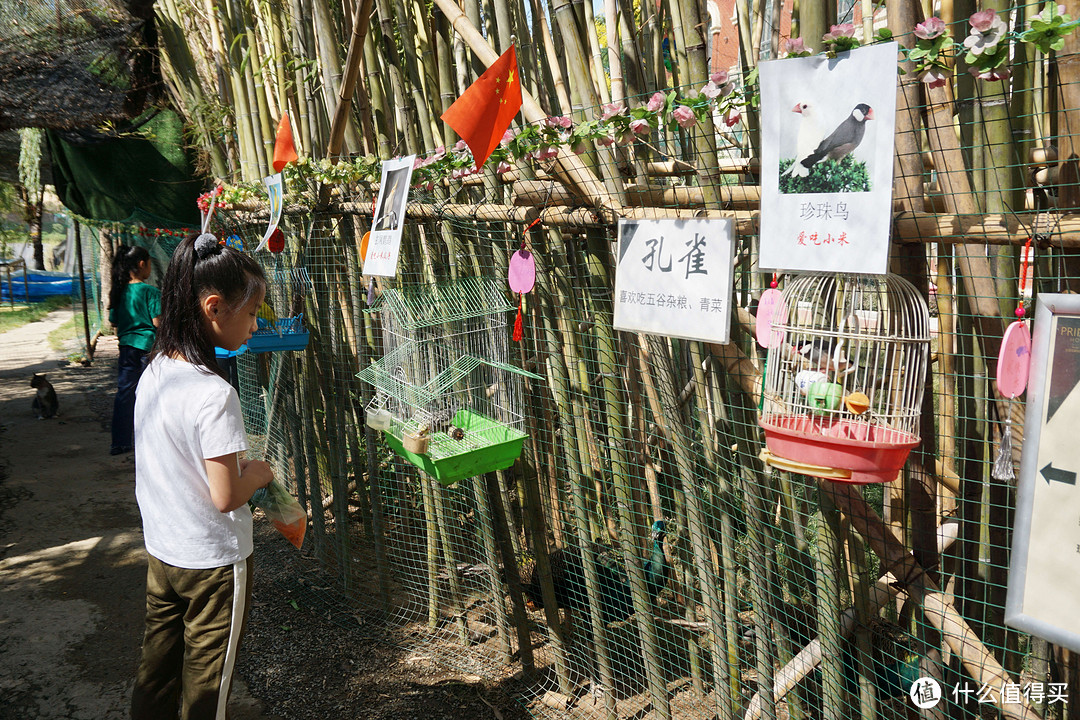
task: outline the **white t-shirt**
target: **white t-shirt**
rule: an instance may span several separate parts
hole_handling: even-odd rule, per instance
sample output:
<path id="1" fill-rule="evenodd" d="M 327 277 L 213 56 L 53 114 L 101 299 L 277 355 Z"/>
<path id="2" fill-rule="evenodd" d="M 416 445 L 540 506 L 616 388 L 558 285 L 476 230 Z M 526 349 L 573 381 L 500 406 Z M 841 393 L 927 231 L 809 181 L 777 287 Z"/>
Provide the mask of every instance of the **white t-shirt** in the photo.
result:
<path id="1" fill-rule="evenodd" d="M 252 553 L 252 516 L 246 504 L 228 513 L 221 513 L 212 502 L 204 460 L 247 449 L 247 440 L 238 396 L 234 388 L 218 375 L 201 372 L 194 364 L 157 355 L 144 371 L 137 388 L 135 414 L 136 495 L 142 516 L 147 553 L 170 565 L 191 569 L 206 569 L 235 564 Z"/>

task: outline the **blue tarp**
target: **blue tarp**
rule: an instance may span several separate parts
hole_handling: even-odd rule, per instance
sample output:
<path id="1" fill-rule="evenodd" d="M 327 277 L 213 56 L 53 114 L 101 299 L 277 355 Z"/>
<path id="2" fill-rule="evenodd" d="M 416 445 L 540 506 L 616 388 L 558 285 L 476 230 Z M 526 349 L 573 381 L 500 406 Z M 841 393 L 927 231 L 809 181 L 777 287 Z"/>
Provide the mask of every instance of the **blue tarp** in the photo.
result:
<path id="1" fill-rule="evenodd" d="M 24 302 L 39 302 L 51 296 L 66 295 L 73 297 L 79 297 L 79 285 L 78 280 L 70 275 L 60 272 L 46 271 L 31 271 L 25 274 L 24 284 L 24 271 L 20 269 L 11 271 L 10 280 L 13 287 L 9 289 L 7 272 L 0 267 L 0 300 L 11 300 L 12 288 L 14 293 L 14 300 Z M 29 291 L 29 298 L 27 298 L 27 286 Z M 87 277 L 88 285 L 91 279 Z"/>

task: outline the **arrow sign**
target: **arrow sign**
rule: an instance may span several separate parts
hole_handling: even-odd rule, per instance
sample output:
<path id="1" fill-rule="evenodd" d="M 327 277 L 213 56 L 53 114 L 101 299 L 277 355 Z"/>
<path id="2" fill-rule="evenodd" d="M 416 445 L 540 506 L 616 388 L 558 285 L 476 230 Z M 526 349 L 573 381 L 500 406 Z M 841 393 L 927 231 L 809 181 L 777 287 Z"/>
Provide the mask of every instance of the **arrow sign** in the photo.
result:
<path id="1" fill-rule="evenodd" d="M 1076 485 L 1076 473 L 1058 468 L 1058 469 L 1053 468 L 1052 461 L 1045 466 L 1040 471 L 1048 483 L 1055 481 L 1071 485 Z"/>

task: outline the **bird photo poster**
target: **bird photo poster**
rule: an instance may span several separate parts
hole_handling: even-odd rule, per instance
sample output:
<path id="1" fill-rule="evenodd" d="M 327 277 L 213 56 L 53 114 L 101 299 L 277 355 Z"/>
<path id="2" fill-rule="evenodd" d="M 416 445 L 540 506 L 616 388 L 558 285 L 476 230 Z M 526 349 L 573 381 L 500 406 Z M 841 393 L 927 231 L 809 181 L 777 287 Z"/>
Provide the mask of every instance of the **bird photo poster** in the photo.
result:
<path id="1" fill-rule="evenodd" d="M 887 271 L 891 217 L 898 43 L 883 43 L 842 53 L 835 58 L 820 56 L 774 60 L 760 64 L 762 134 L 760 238 L 760 267 L 778 270 L 843 272 L 883 274 Z"/>
<path id="2" fill-rule="evenodd" d="M 395 276 L 406 209 L 415 155 L 385 161 L 382 166 L 382 177 L 366 253 L 363 262 L 364 275 L 387 277 Z"/>
<path id="3" fill-rule="evenodd" d="M 613 327 L 617 329 L 719 343 L 729 343 L 733 279 L 734 227 L 731 218 L 718 219 L 689 219 L 619 220 Z"/>

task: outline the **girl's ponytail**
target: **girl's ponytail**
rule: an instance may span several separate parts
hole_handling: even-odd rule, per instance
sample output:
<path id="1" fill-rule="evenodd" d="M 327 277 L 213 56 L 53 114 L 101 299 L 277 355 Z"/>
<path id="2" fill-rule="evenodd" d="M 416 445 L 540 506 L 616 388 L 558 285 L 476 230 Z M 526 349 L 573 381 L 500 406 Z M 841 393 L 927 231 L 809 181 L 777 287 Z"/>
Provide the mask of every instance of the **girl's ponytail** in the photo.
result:
<path id="1" fill-rule="evenodd" d="M 135 271 L 140 263 L 150 259 L 149 253 L 145 248 L 121 244 L 116 249 L 111 267 L 111 287 L 109 297 L 108 309 L 118 308 L 123 302 L 124 295 L 129 284 L 131 273 Z"/>

